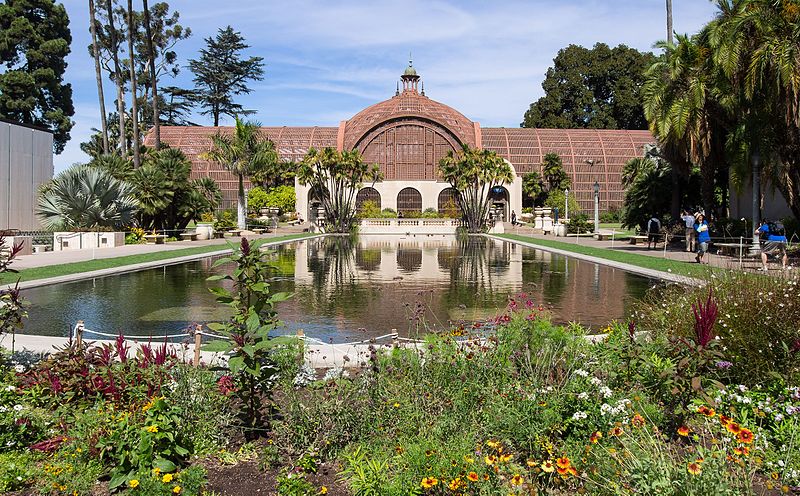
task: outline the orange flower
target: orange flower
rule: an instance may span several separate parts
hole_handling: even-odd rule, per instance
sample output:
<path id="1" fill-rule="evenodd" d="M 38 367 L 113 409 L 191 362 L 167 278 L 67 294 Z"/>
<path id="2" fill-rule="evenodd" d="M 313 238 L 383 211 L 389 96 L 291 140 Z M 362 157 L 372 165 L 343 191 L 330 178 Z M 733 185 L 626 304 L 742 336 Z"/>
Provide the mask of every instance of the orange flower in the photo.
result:
<path id="1" fill-rule="evenodd" d="M 590 442 L 593 444 L 597 444 L 602 437 L 602 433 L 599 431 L 595 431 L 590 437 Z"/>
<path id="2" fill-rule="evenodd" d="M 469 472 L 467 475 L 467 479 L 472 482 L 477 482 L 479 479 L 479 477 L 477 473 L 473 471 L 474 472 Z"/>
<path id="3" fill-rule="evenodd" d="M 678 428 L 677 432 L 680 436 L 687 437 L 689 436 L 690 430 L 687 426 L 682 426 Z"/>
<path id="4" fill-rule="evenodd" d="M 556 459 L 556 464 L 558 468 L 562 468 L 564 469 L 568 468 L 571 464 L 571 462 L 569 458 L 565 456 L 560 458 Z"/>
<path id="5" fill-rule="evenodd" d="M 574 466 L 571 466 L 567 468 L 569 474 L 576 477 L 577 475 L 577 471 Z"/>
<path id="6" fill-rule="evenodd" d="M 706 406 L 700 406 L 698 409 L 698 413 L 699 413 L 707 417 L 713 417 L 717 414 L 716 413 L 714 409 Z"/>
<path id="7" fill-rule="evenodd" d="M 690 474 L 694 475 L 698 475 L 702 472 L 702 468 L 700 464 L 696 462 L 692 462 L 687 465 L 687 470 Z"/>
<path id="8" fill-rule="evenodd" d="M 511 485 L 515 486 L 519 486 L 523 484 L 524 483 L 524 479 L 521 475 L 517 474 L 515 474 L 510 480 Z"/>
<path id="9" fill-rule="evenodd" d="M 529 467 L 533 467 L 537 465 L 536 461 L 532 459 L 528 459 L 526 462 L 526 465 Z"/>
<path id="10" fill-rule="evenodd" d="M 749 444 L 753 442 L 754 436 L 752 432 L 749 429 L 743 428 L 738 432 L 737 437 L 738 441 L 745 444 Z"/>
<path id="11" fill-rule="evenodd" d="M 553 472 L 555 468 L 553 462 L 550 460 L 546 460 L 541 464 L 541 468 L 545 473 L 549 473 Z"/>
<path id="12" fill-rule="evenodd" d="M 563 477 L 566 477 L 569 473 L 569 468 L 567 467 L 563 468 L 559 467 L 557 469 L 557 473 Z"/>
<path id="13" fill-rule="evenodd" d="M 488 473 L 484 473 L 483 475 L 483 479 L 486 481 L 490 480 L 489 479 L 489 475 Z"/>
<path id="14" fill-rule="evenodd" d="M 740 425 L 734 422 L 731 422 L 727 424 L 726 429 L 731 433 L 735 435 L 738 435 L 741 431 L 742 429 Z"/>
<path id="15" fill-rule="evenodd" d="M 637 428 L 641 428 L 645 423 L 645 419 L 639 414 L 635 414 L 631 420 L 631 424 L 635 427 Z"/>
<path id="16" fill-rule="evenodd" d="M 624 433 L 623 429 L 619 426 L 615 426 L 609 433 L 610 435 L 616 437 L 620 436 Z"/>
<path id="17" fill-rule="evenodd" d="M 733 419 L 722 414 L 719 415 L 719 420 L 721 424 L 723 427 L 727 427 L 727 425 L 733 421 Z"/>
<path id="18" fill-rule="evenodd" d="M 421 483 L 421 487 L 425 489 L 429 489 L 437 485 L 438 484 L 438 480 L 434 477 L 427 477 L 422 479 Z"/>
<path id="19" fill-rule="evenodd" d="M 738 456 L 745 456 L 749 455 L 749 448 L 745 446 L 740 446 L 742 447 L 735 447 L 733 451 Z"/>
<path id="20" fill-rule="evenodd" d="M 451 481 L 448 486 L 448 487 L 451 491 L 455 491 L 457 490 L 465 484 L 461 481 L 460 477 L 457 477 Z"/>

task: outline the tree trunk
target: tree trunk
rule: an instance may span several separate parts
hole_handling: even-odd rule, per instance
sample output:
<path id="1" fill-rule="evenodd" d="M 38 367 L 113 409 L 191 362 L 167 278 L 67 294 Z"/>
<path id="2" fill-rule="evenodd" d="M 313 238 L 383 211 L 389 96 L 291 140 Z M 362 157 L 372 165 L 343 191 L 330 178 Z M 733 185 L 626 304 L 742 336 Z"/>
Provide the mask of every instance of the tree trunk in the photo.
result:
<path id="1" fill-rule="evenodd" d="M 97 42 L 96 25 L 96 17 L 94 0 L 89 0 L 90 29 L 92 40 L 92 50 L 95 64 L 96 80 L 100 108 L 101 126 L 103 149 L 104 154 L 109 154 L 109 139 L 108 132 L 107 117 L 104 100 L 104 95 L 102 81 L 102 76 L 100 60 L 99 49 Z"/>
<path id="2" fill-rule="evenodd" d="M 672 220 L 678 219 L 680 215 L 682 196 L 680 171 L 679 173 L 678 167 L 673 165 L 671 168 L 671 180 L 672 184 L 671 205 L 671 209 L 670 209 Z"/>
<path id="3" fill-rule="evenodd" d="M 238 228 L 242 230 L 246 228 L 245 195 L 244 190 L 243 179 L 243 175 L 238 174 L 238 187 L 237 210 L 237 214 Z"/>
<path id="4" fill-rule="evenodd" d="M 701 165 L 701 175 L 702 179 L 701 192 L 702 199 L 706 220 L 711 221 L 714 213 L 715 201 L 715 197 L 714 193 L 715 187 L 715 166 L 711 163 L 708 162 Z"/>
<path id="5" fill-rule="evenodd" d="M 133 15 L 132 0 L 128 0 L 128 40 L 129 62 L 130 79 L 132 99 L 132 116 L 133 138 L 133 158 L 134 168 L 140 167 L 140 145 L 138 119 L 137 88 L 134 45 L 133 41 L 134 37 L 134 20 Z"/>
<path id="6" fill-rule="evenodd" d="M 122 74 L 119 62 L 118 46 L 117 41 L 117 32 L 114 24 L 113 15 L 113 5 L 112 0 L 106 0 L 106 8 L 108 12 L 108 17 L 111 47 L 110 49 L 114 66 L 114 79 L 117 89 L 117 107 L 119 123 L 119 139 L 120 153 L 123 157 L 127 153 L 127 149 L 125 123 L 125 112 L 126 110 L 124 98 L 124 91 L 122 81 Z"/>
<path id="7" fill-rule="evenodd" d="M 143 0 L 144 18 L 147 42 L 148 58 L 150 73 L 152 96 L 153 127 L 155 146 L 155 150 L 160 150 L 160 120 L 158 104 L 157 81 L 155 66 L 155 54 L 153 46 L 148 0 Z"/>
<path id="8" fill-rule="evenodd" d="M 670 45 L 673 44 L 673 15 L 672 0 L 666 0 L 667 20 L 667 40 Z"/>

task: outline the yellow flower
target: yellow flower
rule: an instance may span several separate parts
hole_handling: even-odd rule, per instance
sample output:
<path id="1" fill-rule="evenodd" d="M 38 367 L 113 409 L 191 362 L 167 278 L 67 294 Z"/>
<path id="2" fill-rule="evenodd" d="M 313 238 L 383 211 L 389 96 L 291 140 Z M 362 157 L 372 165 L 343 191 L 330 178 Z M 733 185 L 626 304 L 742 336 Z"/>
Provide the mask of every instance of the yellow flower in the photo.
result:
<path id="1" fill-rule="evenodd" d="M 467 463 L 474 463 L 474 458 L 469 456 L 464 455 L 464 461 Z"/>
<path id="2" fill-rule="evenodd" d="M 489 441 L 487 441 L 487 445 L 491 448 L 495 449 L 501 446 L 499 442 L 491 440 Z"/>
<path id="3" fill-rule="evenodd" d="M 555 466 L 551 460 L 545 460 L 541 465 L 541 469 L 546 473 L 551 473 L 555 470 Z"/>
<path id="4" fill-rule="evenodd" d="M 318 494 L 323 495 L 327 494 L 328 490 L 326 486 L 321 486 L 321 487 L 319 490 Z"/>
<path id="5" fill-rule="evenodd" d="M 451 481 L 448 486 L 448 487 L 451 491 L 455 491 L 459 489 L 463 484 L 460 478 L 461 477 L 457 477 Z"/>
<path id="6" fill-rule="evenodd" d="M 496 456 L 492 455 L 489 455 L 485 456 L 484 460 L 487 465 L 494 465 L 497 460 Z"/>
<path id="7" fill-rule="evenodd" d="M 139 486 L 139 480 L 137 479 L 132 479 L 128 481 L 128 486 L 131 488 L 135 488 Z"/>
<path id="8" fill-rule="evenodd" d="M 151 425 L 146 428 L 146 431 L 152 433 L 156 433 L 158 432 L 158 428 L 157 425 Z"/>
<path id="9" fill-rule="evenodd" d="M 680 436 L 687 437 L 689 436 L 690 430 L 687 426 L 683 425 L 678 428 L 677 432 Z"/>
<path id="10" fill-rule="evenodd" d="M 500 461 L 504 463 L 505 463 L 511 460 L 513 456 L 512 454 L 508 453 L 507 453 L 500 456 Z"/>
<path id="11" fill-rule="evenodd" d="M 421 486 L 425 489 L 429 489 L 437 485 L 438 484 L 438 480 L 434 477 L 424 477 L 421 482 Z"/>
<path id="12" fill-rule="evenodd" d="M 394 408 L 399 408 L 401 406 L 399 402 L 396 402 L 393 404 Z"/>
<path id="13" fill-rule="evenodd" d="M 512 485 L 517 486 L 521 485 L 524 483 L 524 479 L 521 475 L 517 474 L 515 474 L 511 479 L 510 481 Z"/>
<path id="14" fill-rule="evenodd" d="M 163 475 L 162 480 L 163 483 L 170 483 L 173 479 L 173 474 L 169 473 Z"/>
<path id="15" fill-rule="evenodd" d="M 702 472 L 702 468 L 700 464 L 696 462 L 692 462 L 687 465 L 687 470 L 690 474 L 694 475 L 698 475 Z"/>
<path id="16" fill-rule="evenodd" d="M 161 469 L 157 467 L 152 470 L 152 471 L 155 476 L 156 476 L 160 475 L 161 471 Z"/>
<path id="17" fill-rule="evenodd" d="M 467 474 L 467 479 L 472 482 L 477 482 L 479 479 L 479 477 L 477 473 L 473 471 Z"/>
<path id="18" fill-rule="evenodd" d="M 182 490 L 181 486 L 177 485 L 173 488 L 172 492 L 175 494 L 180 494 Z"/>

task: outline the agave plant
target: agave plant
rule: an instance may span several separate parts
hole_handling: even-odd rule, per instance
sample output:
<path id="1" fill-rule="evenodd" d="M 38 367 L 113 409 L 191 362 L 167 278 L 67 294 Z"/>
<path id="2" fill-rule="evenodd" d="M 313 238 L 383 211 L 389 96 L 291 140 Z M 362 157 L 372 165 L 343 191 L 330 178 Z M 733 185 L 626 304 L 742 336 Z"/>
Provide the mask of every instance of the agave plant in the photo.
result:
<path id="1" fill-rule="evenodd" d="M 66 170 L 58 175 L 45 187 L 38 200 L 36 212 L 44 227 L 50 229 L 90 229 L 103 227 L 118 228 L 129 225 L 139 207 L 133 187 L 129 183 L 115 179 L 112 175 L 101 169 L 83 165 L 78 165 Z"/>

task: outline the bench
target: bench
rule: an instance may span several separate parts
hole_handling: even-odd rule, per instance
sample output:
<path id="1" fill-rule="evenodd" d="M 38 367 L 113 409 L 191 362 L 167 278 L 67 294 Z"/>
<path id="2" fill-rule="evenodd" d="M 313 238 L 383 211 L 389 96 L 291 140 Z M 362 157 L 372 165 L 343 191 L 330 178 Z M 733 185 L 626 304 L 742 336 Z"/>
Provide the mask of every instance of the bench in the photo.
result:
<path id="1" fill-rule="evenodd" d="M 144 238 L 147 244 L 164 244 L 166 240 L 167 236 L 162 234 L 145 234 Z"/>
<path id="2" fill-rule="evenodd" d="M 735 257 L 747 255 L 751 245 L 748 243 L 714 243 L 714 246 L 718 248 L 718 254 Z"/>
<path id="3" fill-rule="evenodd" d="M 32 244 L 33 252 L 36 253 L 43 253 L 49 250 L 50 246 L 46 244 L 34 244 L 33 246 Z"/>
<path id="4" fill-rule="evenodd" d="M 600 241 L 607 241 L 611 240 L 615 238 L 617 233 L 602 232 L 597 234 L 597 239 Z"/>
<path id="5" fill-rule="evenodd" d="M 303 220 L 299 219 L 295 219 L 288 222 L 287 223 L 288 225 L 293 226 L 298 225 L 303 223 Z"/>
<path id="6" fill-rule="evenodd" d="M 213 236 L 216 239 L 223 239 L 225 235 L 225 232 L 223 231 L 214 231 Z"/>
<path id="7" fill-rule="evenodd" d="M 233 230 L 229 230 L 228 232 L 231 236 L 232 237 L 239 237 L 241 234 L 241 230 L 237 229 L 231 229 Z"/>
<path id="8" fill-rule="evenodd" d="M 187 241 L 196 241 L 198 236 L 196 232 L 185 232 L 180 234 L 182 240 Z"/>
<path id="9" fill-rule="evenodd" d="M 257 235 L 260 235 L 266 232 L 270 232 L 270 230 L 265 228 L 253 228 L 252 231 L 253 232 Z"/>
<path id="10" fill-rule="evenodd" d="M 629 240 L 630 244 L 635 245 L 636 245 L 640 242 L 645 243 L 649 240 L 647 235 L 633 235 L 635 236 L 630 236 Z"/>

